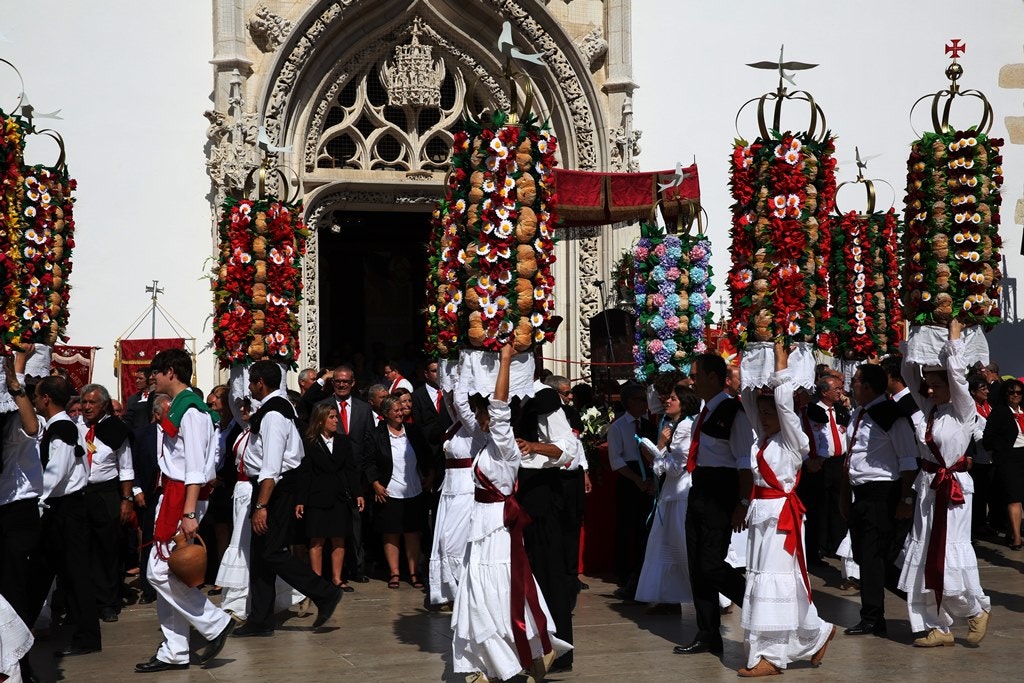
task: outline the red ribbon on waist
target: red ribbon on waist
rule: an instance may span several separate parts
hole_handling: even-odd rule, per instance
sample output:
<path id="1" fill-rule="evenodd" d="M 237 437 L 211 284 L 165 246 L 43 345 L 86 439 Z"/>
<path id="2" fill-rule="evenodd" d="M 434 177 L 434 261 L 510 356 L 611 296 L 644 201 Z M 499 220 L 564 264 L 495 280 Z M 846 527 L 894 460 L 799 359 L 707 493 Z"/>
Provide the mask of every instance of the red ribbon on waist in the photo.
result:
<path id="1" fill-rule="evenodd" d="M 473 467 L 473 458 L 463 458 L 461 459 L 446 459 L 445 464 L 447 469 L 460 469 Z"/>
<path id="2" fill-rule="evenodd" d="M 925 436 L 925 443 L 938 463 L 922 459 L 921 464 L 923 470 L 934 475 L 930 486 L 935 492 L 935 505 L 931 531 L 929 537 L 925 569 L 925 587 L 935 591 L 937 610 L 940 606 L 943 596 L 948 512 L 950 506 L 960 506 L 966 502 L 962 488 L 954 473 L 967 471 L 966 456 L 961 456 L 951 467 L 944 467 L 941 463 L 945 462 L 941 450 L 934 440 L 932 433 L 937 410 L 935 405 L 929 416 Z"/>
<path id="3" fill-rule="evenodd" d="M 511 536 L 511 612 L 513 635 L 519 660 L 524 669 L 531 669 L 533 658 L 526 630 L 525 609 L 528 604 L 539 633 L 544 654 L 552 650 L 545 616 L 541 607 L 536 585 L 525 549 L 522 530 L 533 521 L 513 495 L 504 495 L 476 466 L 474 472 L 477 482 L 484 488 L 476 488 L 474 494 L 475 501 L 483 503 L 503 503 L 503 521 Z"/>
<path id="4" fill-rule="evenodd" d="M 769 487 L 753 486 L 752 499 L 786 499 L 779 514 L 777 525 L 778 532 L 786 535 L 783 548 L 791 555 L 796 556 L 809 602 L 811 602 L 812 593 L 809 581 L 803 544 L 802 524 L 805 508 L 795 491 L 800 480 L 800 470 L 797 471 L 793 488 L 787 493 L 764 457 L 764 451 L 767 444 L 767 439 L 757 453 L 758 470 Z"/>

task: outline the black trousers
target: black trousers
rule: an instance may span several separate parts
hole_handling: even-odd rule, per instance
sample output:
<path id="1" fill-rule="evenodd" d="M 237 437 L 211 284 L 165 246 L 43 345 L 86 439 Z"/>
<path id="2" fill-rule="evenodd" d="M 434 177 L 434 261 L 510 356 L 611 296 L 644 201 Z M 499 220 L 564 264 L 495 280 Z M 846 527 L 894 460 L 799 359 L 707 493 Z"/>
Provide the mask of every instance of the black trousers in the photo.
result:
<path id="1" fill-rule="evenodd" d="M 86 485 L 84 495 L 89 541 L 89 558 L 91 575 L 94 583 L 97 604 L 101 610 L 107 609 L 119 612 L 121 608 L 120 590 L 121 580 L 121 555 L 119 550 L 120 528 L 120 482 L 116 479 L 104 482 Z"/>
<path id="2" fill-rule="evenodd" d="M 302 562 L 293 556 L 290 549 L 294 529 L 297 480 L 291 470 L 284 475 L 276 485 L 267 507 L 267 533 L 263 535 L 252 534 L 250 558 L 250 605 L 249 622 L 258 628 L 274 628 L 274 605 L 276 594 L 276 580 L 278 575 L 287 583 L 314 601 L 318 606 L 340 590 L 329 581 L 315 574 L 308 563 Z M 258 499 L 258 486 L 255 487 L 251 503 L 253 512 Z"/>
<path id="3" fill-rule="evenodd" d="M 143 597 L 156 599 L 156 592 L 148 578 L 149 557 L 152 550 L 152 543 L 155 526 L 156 503 L 161 495 L 159 491 L 146 492 L 146 508 L 135 507 L 139 521 L 141 534 L 140 569 L 139 575 L 141 586 L 141 593 Z"/>
<path id="4" fill-rule="evenodd" d="M 38 498 L 33 498 L 16 501 L 0 506 L 0 592 L 30 629 L 33 625 L 32 612 L 32 601 L 27 589 L 32 572 L 31 556 L 38 544 L 40 525 Z"/>
<path id="5" fill-rule="evenodd" d="M 810 557 L 834 554 L 848 531 L 848 526 L 839 513 L 839 502 L 843 479 L 846 475 L 843 458 L 830 457 L 821 460 L 822 468 L 817 472 L 810 472 L 804 464 L 798 489 L 798 494 L 806 509 L 806 521 L 804 530 L 806 551 Z"/>
<path id="6" fill-rule="evenodd" d="M 570 585 L 565 568 L 564 533 L 562 522 L 565 511 L 565 503 L 562 493 L 561 473 L 557 468 L 545 469 L 521 469 L 518 475 L 518 488 L 516 498 L 522 507 L 531 517 L 532 521 L 524 530 L 524 544 L 531 568 L 554 621 L 555 633 L 558 638 L 571 644 L 573 639 Z M 572 664 L 572 650 L 559 658 L 559 664 Z"/>
<path id="7" fill-rule="evenodd" d="M 89 540 L 84 492 L 79 491 L 62 497 L 47 499 L 48 510 L 42 515 L 39 542 L 33 557 L 33 574 L 28 589 L 33 606 L 32 624 L 38 616 L 54 578 L 59 578 L 69 615 L 74 623 L 71 645 L 76 647 L 101 648 L 101 635 L 94 583 L 91 576 L 80 568 L 81 558 L 87 557 Z"/>
<path id="8" fill-rule="evenodd" d="M 696 639 L 709 643 L 721 643 L 719 593 L 723 594 L 736 604 L 742 606 L 745 587 L 744 573 L 725 562 L 732 534 L 732 514 L 738 502 L 738 471 L 732 468 L 698 467 L 693 472 L 685 525 L 689 570 L 698 630 Z"/>
<path id="9" fill-rule="evenodd" d="M 584 472 L 580 467 L 572 470 L 560 470 L 560 474 L 564 508 L 562 516 L 563 547 L 566 575 L 570 588 L 570 609 L 574 609 L 579 590 L 578 576 L 579 568 L 580 536 L 583 522 L 585 503 L 585 491 Z"/>
<path id="10" fill-rule="evenodd" d="M 974 484 L 973 508 L 972 513 L 972 531 L 976 532 L 984 530 L 986 526 L 996 526 L 991 524 L 992 516 L 989 511 L 994 509 L 993 500 L 993 487 L 995 468 L 993 464 L 980 464 L 975 462 L 969 472 Z"/>
<path id="11" fill-rule="evenodd" d="M 897 480 L 890 482 L 871 482 L 853 487 L 854 500 L 851 508 L 850 527 L 853 555 L 860 568 L 861 620 L 874 625 L 884 619 L 884 594 L 887 587 L 895 593 L 902 594 L 897 587 L 900 571 L 894 562 L 907 534 L 907 523 L 895 519 L 895 511 L 900 499 L 901 482 Z"/>
<path id="12" fill-rule="evenodd" d="M 640 490 L 631 480 L 623 476 L 618 476 L 616 480 L 616 506 L 615 523 L 616 571 L 618 583 L 623 586 L 631 586 L 635 588 L 643 562 L 649 530 L 646 520 L 652 508 L 653 499 Z M 627 461 L 626 465 L 637 475 L 641 475 L 639 463 Z M 651 478 L 652 474 L 648 471 L 647 476 Z"/>

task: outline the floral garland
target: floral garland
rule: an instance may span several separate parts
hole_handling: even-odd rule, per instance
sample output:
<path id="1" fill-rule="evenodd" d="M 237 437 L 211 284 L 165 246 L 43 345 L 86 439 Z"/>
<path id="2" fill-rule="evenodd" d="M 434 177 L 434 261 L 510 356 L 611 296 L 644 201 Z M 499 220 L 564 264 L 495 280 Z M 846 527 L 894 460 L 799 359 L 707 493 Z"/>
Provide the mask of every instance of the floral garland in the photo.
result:
<path id="1" fill-rule="evenodd" d="M 912 325 L 946 325 L 954 314 L 966 325 L 980 324 L 989 329 L 1000 321 L 999 284 L 1002 276 L 999 265 L 1001 238 L 998 233 L 1000 217 L 1002 174 L 1000 148 L 1004 142 L 972 130 L 939 134 L 931 132 L 914 142 L 908 163 L 905 245 L 906 316 Z"/>
<path id="2" fill-rule="evenodd" d="M 78 184 L 64 172 L 38 165 L 25 169 L 22 217 L 23 226 L 21 254 L 22 266 L 20 281 L 22 293 L 18 307 L 21 343 L 54 344 L 58 338 L 66 339 L 65 332 L 68 321 L 70 287 L 67 280 L 72 268 L 71 253 L 74 246 L 73 198 L 71 194 Z"/>
<path id="3" fill-rule="evenodd" d="M 465 291 L 460 301 L 452 289 L 446 290 L 443 312 L 457 315 L 461 332 L 459 341 L 462 346 L 496 351 L 509 342 L 520 352 L 554 338 L 549 322 L 554 309 L 552 265 L 555 261 L 553 232 L 556 219 L 556 199 L 553 174 L 557 144 L 555 137 L 532 116 L 517 125 L 507 124 L 505 116 L 499 113 L 485 125 L 470 123 L 454 136 L 449 211 L 456 228 L 457 249 L 450 249 L 444 268 L 461 268 L 451 282 L 462 282 Z"/>
<path id="4" fill-rule="evenodd" d="M 297 308 L 301 300 L 301 260 L 305 252 L 308 232 L 301 218 L 301 206 L 281 202 L 272 197 L 265 200 L 239 200 L 229 197 L 224 202 L 219 226 L 220 246 L 219 267 L 211 279 L 214 292 L 214 347 L 223 368 L 240 363 L 245 364 L 266 358 L 295 368 L 299 353 Z"/>
<path id="5" fill-rule="evenodd" d="M 898 296 L 900 289 L 898 248 L 899 244 L 899 228 L 894 209 L 887 212 L 863 215 L 852 212 L 843 215 L 833 236 L 831 266 L 832 282 L 832 308 L 834 312 L 827 324 L 835 339 L 833 354 L 847 360 L 862 360 L 894 351 L 898 345 L 902 308 Z"/>
<path id="6" fill-rule="evenodd" d="M 709 295 L 713 294 L 710 241 L 703 235 L 665 235 L 657 226 L 641 223 L 641 237 L 634 251 L 635 303 L 638 311 L 634 347 L 635 377 L 638 382 L 648 382 L 658 373 L 676 370 L 699 354 L 707 352 L 706 329 L 713 321 Z"/>
<path id="7" fill-rule="evenodd" d="M 462 301 L 461 272 L 457 259 L 452 256 L 458 253 L 463 236 L 456 219 L 464 213 L 465 201 L 455 207 L 444 199 L 439 201 L 432 214 L 431 223 L 431 236 L 428 245 L 428 268 L 426 292 L 426 329 L 425 352 L 431 359 L 452 358 L 457 354 L 459 307 Z"/>
<path id="8" fill-rule="evenodd" d="M 21 197 L 23 193 L 23 155 L 26 131 L 23 120 L 18 116 L 11 117 L 0 111 L 0 280 L 2 284 L 3 304 L 0 308 L 0 348 L 5 352 L 13 345 L 20 345 L 21 326 L 19 321 L 18 310 L 22 294 L 20 285 L 21 259 Z"/>
<path id="9" fill-rule="evenodd" d="M 730 333 L 741 351 L 747 342 L 765 342 L 780 338 L 788 342 L 816 342 L 820 348 L 829 349 L 833 341 L 820 327 L 830 314 L 818 301 L 828 301 L 828 268 L 836 188 L 834 150 L 834 138 L 827 132 L 822 143 L 804 133 L 775 135 L 770 139 L 760 138 L 751 144 L 737 140 L 731 158 L 731 190 L 733 198 L 732 265 L 727 278 L 731 297 Z"/>

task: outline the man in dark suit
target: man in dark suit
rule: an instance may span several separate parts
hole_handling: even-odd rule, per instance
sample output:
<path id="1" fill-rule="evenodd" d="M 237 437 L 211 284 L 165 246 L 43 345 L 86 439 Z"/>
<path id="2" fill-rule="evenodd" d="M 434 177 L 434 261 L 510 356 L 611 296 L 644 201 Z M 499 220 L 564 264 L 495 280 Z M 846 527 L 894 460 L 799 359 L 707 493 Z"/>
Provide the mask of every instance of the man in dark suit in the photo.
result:
<path id="1" fill-rule="evenodd" d="M 425 436 L 435 457 L 435 466 L 441 451 L 441 442 L 443 438 L 453 421 L 443 400 L 438 380 L 438 361 L 430 360 L 425 365 L 422 372 L 425 383 L 413 391 L 412 396 L 413 419 Z"/>
<path id="2" fill-rule="evenodd" d="M 170 404 L 170 397 L 165 394 L 155 394 L 149 423 L 134 430 L 132 438 L 132 450 L 133 468 L 135 476 L 132 492 L 142 535 L 142 555 L 140 559 L 140 568 L 141 592 L 140 603 L 147 604 L 156 601 L 156 593 L 148 579 L 147 570 L 153 537 L 157 499 L 159 495 L 158 482 L 160 472 L 158 464 L 158 424 L 166 413 Z"/>
<path id="3" fill-rule="evenodd" d="M 334 369 L 332 380 L 334 393 L 321 401 L 325 403 L 329 403 L 338 410 L 339 422 L 339 431 L 348 436 L 352 446 L 353 455 L 358 466 L 361 477 L 365 484 L 368 433 L 373 429 L 374 423 L 370 406 L 355 395 L 355 377 L 353 367 L 346 365 L 340 365 Z M 368 581 L 365 570 L 364 530 L 371 529 L 369 513 L 373 506 L 367 506 L 361 515 L 357 509 L 353 508 L 353 534 L 349 544 L 353 552 L 349 555 L 354 563 L 352 580 L 362 583 Z M 315 384 L 309 391 L 315 391 Z"/>
<path id="4" fill-rule="evenodd" d="M 132 430 L 138 429 L 148 424 L 150 420 L 149 400 L 149 367 L 134 371 L 134 380 L 137 391 L 125 400 L 125 412 L 123 420 Z"/>

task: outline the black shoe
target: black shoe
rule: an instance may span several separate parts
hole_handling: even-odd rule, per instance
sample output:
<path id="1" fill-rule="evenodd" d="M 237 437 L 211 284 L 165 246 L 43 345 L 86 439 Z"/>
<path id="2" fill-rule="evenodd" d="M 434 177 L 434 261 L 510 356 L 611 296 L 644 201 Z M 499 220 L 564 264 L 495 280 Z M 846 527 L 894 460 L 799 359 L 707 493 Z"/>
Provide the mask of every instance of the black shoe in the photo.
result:
<path id="1" fill-rule="evenodd" d="M 673 648 L 673 653 L 678 654 L 694 654 L 709 653 L 718 656 L 722 655 L 724 650 L 723 645 L 721 641 L 715 642 L 707 642 L 696 639 L 688 645 L 684 646 L 677 646 Z"/>
<path id="2" fill-rule="evenodd" d="M 578 589 L 582 591 L 583 590 L 589 590 L 590 588 L 589 584 L 579 580 L 577 580 L 578 584 Z"/>
<path id="3" fill-rule="evenodd" d="M 156 601 L 156 595 L 148 595 L 144 594 L 138 599 L 138 604 L 150 604 Z"/>
<path id="4" fill-rule="evenodd" d="M 54 657 L 68 657 L 91 654 L 102 651 L 100 646 L 90 646 L 70 645 L 64 649 L 55 652 Z"/>
<path id="5" fill-rule="evenodd" d="M 231 635 L 234 637 L 271 637 L 274 633 L 273 627 L 263 627 L 247 622 L 243 625 L 234 629 Z"/>
<path id="6" fill-rule="evenodd" d="M 229 619 L 229 621 L 223 630 L 216 636 L 212 639 L 208 641 L 208 643 L 198 654 L 199 663 L 204 665 L 215 657 L 220 653 L 224 646 L 227 638 L 234 629 L 234 620 Z"/>
<path id="7" fill-rule="evenodd" d="M 336 589 L 335 593 L 327 600 L 322 603 L 317 604 L 318 613 L 316 618 L 313 623 L 313 628 L 318 628 L 324 625 L 332 616 L 343 596 L 343 591 L 340 589 Z"/>
<path id="8" fill-rule="evenodd" d="M 112 608 L 107 607 L 100 610 L 100 619 L 104 622 L 109 623 L 113 623 L 118 621 L 118 616 L 117 611 Z"/>
<path id="9" fill-rule="evenodd" d="M 887 632 L 886 623 L 884 619 L 876 623 L 867 622 L 862 620 L 854 626 L 844 630 L 844 634 L 849 635 L 862 635 L 871 634 L 879 636 L 885 636 Z"/>
<path id="10" fill-rule="evenodd" d="M 175 664 L 164 662 L 154 657 L 149 662 L 140 663 L 135 666 L 135 671 L 139 673 L 151 673 L 175 670 L 186 670 L 190 667 L 189 663 Z"/>
<path id="11" fill-rule="evenodd" d="M 635 591 L 630 590 L 626 587 L 621 587 L 612 592 L 612 596 L 616 599 L 623 601 L 630 602 L 634 601 L 635 595 Z"/>

